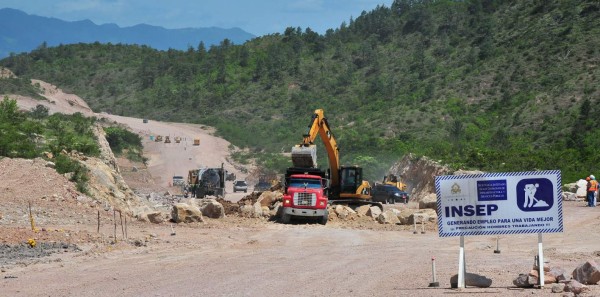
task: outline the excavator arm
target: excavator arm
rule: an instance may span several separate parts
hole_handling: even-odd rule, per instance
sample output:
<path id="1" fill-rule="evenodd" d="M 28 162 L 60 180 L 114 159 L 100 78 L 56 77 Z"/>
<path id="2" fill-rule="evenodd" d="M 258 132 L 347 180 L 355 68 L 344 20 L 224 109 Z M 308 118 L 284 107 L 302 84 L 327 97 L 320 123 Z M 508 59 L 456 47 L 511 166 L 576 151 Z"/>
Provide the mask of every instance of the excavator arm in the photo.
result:
<path id="1" fill-rule="evenodd" d="M 383 206 L 379 203 L 371 201 L 371 187 L 368 181 L 362 179 L 362 168 L 358 166 L 341 166 L 339 158 L 339 148 L 322 109 L 316 109 L 306 131 L 303 135 L 303 139 L 301 143 L 292 147 L 292 161 L 294 166 L 294 170 L 303 169 L 317 169 L 316 154 L 316 146 L 314 142 L 319 135 L 327 152 L 330 170 L 329 179 L 329 199 L 331 203 L 351 205 L 374 205 L 383 210 Z"/>
<path id="2" fill-rule="evenodd" d="M 339 161 L 339 149 L 335 138 L 324 115 L 323 109 L 316 109 L 312 117 L 311 121 L 306 131 L 303 135 L 302 143 L 295 145 L 292 149 L 292 161 L 295 167 L 308 168 L 317 168 L 316 157 L 316 146 L 314 142 L 319 135 L 327 152 L 330 170 L 330 180 L 332 185 L 339 185 L 339 170 L 340 166 Z"/>

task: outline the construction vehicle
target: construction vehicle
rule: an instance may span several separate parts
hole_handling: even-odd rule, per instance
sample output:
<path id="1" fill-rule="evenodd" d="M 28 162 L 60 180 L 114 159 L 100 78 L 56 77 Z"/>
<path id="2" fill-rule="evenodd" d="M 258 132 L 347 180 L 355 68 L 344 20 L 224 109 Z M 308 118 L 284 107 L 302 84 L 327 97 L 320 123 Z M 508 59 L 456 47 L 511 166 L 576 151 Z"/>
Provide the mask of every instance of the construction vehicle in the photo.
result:
<path id="1" fill-rule="evenodd" d="M 207 196 L 212 196 L 224 198 L 225 192 L 225 177 L 226 173 L 222 164 L 220 168 L 202 168 L 189 170 L 188 175 L 188 181 L 189 191 L 193 198 L 203 198 Z"/>
<path id="2" fill-rule="evenodd" d="M 304 214 L 300 210 L 313 209 L 321 209 L 321 200 L 328 204 L 342 204 L 351 206 L 372 205 L 383 209 L 381 203 L 372 201 L 370 193 L 371 189 L 370 183 L 362 178 L 362 168 L 358 166 L 340 166 L 339 148 L 322 109 L 316 109 L 312 117 L 311 121 L 301 143 L 292 147 L 292 162 L 294 166 L 286 171 L 286 180 L 282 218 L 283 223 L 287 220 L 287 215 L 314 216 L 320 216 L 322 212 L 308 212 Z M 310 205 L 302 205 L 296 204 L 297 196 L 305 195 L 302 190 L 292 186 L 295 180 L 303 177 L 310 179 L 321 179 L 321 189 L 325 200 L 316 193 L 311 193 L 312 199 Z M 329 169 L 325 172 L 318 168 L 316 160 L 316 146 L 314 142 L 319 135 L 328 154 Z M 304 192 L 308 192 L 310 182 L 304 188 Z"/>
<path id="3" fill-rule="evenodd" d="M 177 136 L 174 138 L 175 142 L 176 143 L 180 143 L 181 141 L 181 137 Z"/>
<path id="4" fill-rule="evenodd" d="M 157 135 L 155 139 L 155 142 L 161 142 L 163 141 L 163 137 L 161 135 Z"/>
<path id="5" fill-rule="evenodd" d="M 195 138 L 193 142 L 194 147 L 195 146 L 199 146 L 200 144 L 200 138 Z"/>
<path id="6" fill-rule="evenodd" d="M 383 177 L 383 184 L 385 184 L 392 185 L 396 187 L 400 190 L 402 191 L 406 191 L 407 185 L 399 181 L 398 177 L 393 174 L 389 174 Z"/>
<path id="7" fill-rule="evenodd" d="M 165 140 L 164 143 L 171 143 L 170 136 L 165 136 Z"/>
<path id="8" fill-rule="evenodd" d="M 313 217 L 317 218 L 319 223 L 325 225 L 328 220 L 328 210 L 327 212 L 328 199 L 327 195 L 328 183 L 325 172 L 317 168 L 307 168 L 291 167 L 286 170 L 283 202 L 281 214 L 281 222 L 285 224 L 290 222 L 292 216 L 309 217 Z"/>

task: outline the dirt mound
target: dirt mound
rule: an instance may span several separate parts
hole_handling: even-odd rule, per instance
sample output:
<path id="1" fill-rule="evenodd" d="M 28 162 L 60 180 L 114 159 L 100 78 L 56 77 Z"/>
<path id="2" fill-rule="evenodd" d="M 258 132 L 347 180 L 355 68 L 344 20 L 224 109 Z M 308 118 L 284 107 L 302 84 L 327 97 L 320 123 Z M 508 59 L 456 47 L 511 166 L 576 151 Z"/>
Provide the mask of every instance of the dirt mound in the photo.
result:
<path id="1" fill-rule="evenodd" d="M 446 175 L 451 173 L 448 167 L 426 157 L 418 157 L 411 154 L 407 154 L 399 161 L 391 167 L 388 173 L 390 173 L 400 177 L 402 182 L 407 185 L 406 193 L 407 191 L 409 193 L 412 201 L 419 201 L 424 197 L 431 193 L 435 193 L 435 176 L 440 175 Z"/>

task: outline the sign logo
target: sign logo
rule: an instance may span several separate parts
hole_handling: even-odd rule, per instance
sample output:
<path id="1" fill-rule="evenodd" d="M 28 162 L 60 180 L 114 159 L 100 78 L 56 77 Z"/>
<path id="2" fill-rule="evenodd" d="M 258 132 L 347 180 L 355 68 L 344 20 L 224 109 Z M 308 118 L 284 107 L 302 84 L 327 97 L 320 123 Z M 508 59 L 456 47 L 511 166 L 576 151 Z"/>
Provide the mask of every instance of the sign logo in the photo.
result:
<path id="1" fill-rule="evenodd" d="M 461 193 L 461 189 L 459 185 L 456 183 L 454 183 L 451 188 L 451 193 L 454 194 L 459 194 Z"/>
<path id="2" fill-rule="evenodd" d="M 522 211 L 529 212 L 547 211 L 554 205 L 553 185 L 550 180 L 543 178 L 538 178 L 536 179 L 524 179 L 517 183 L 516 189 L 517 191 L 517 205 Z"/>

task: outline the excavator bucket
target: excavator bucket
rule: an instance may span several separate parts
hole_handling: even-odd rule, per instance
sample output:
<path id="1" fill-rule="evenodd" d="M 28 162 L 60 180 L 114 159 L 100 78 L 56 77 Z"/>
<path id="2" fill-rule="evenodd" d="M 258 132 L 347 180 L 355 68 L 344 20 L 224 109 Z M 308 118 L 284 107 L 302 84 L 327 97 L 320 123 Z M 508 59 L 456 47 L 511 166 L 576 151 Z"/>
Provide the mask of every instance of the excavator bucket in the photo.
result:
<path id="1" fill-rule="evenodd" d="M 295 167 L 310 168 L 316 168 L 317 166 L 316 146 L 312 145 L 306 146 L 297 145 L 293 147 L 291 152 L 292 158 L 292 162 Z"/>

